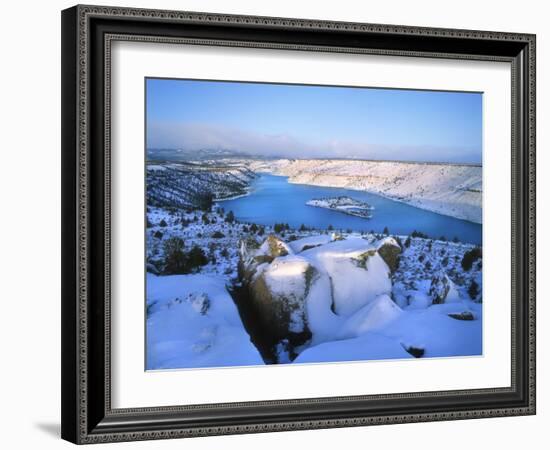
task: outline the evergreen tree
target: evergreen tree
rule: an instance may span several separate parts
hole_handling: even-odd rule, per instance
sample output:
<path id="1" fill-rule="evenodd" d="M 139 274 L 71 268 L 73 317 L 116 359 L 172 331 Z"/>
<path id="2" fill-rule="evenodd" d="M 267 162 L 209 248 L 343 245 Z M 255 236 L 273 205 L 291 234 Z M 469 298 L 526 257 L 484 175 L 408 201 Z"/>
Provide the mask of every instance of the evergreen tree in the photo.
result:
<path id="1" fill-rule="evenodd" d="M 229 211 L 226 216 L 225 221 L 225 222 L 229 223 L 233 223 L 235 221 L 235 217 L 233 211 Z"/>
<path id="2" fill-rule="evenodd" d="M 471 269 L 474 262 L 482 257 L 482 251 L 480 247 L 476 247 L 466 252 L 465 253 L 462 259 L 461 263 L 463 270 L 468 271 Z"/>
<path id="3" fill-rule="evenodd" d="M 479 287 L 478 283 L 474 280 L 472 280 L 470 285 L 468 289 L 468 293 L 471 299 L 476 299 L 479 293 Z"/>
<path id="4" fill-rule="evenodd" d="M 187 255 L 189 267 L 191 270 L 199 267 L 208 264 L 208 260 L 203 250 L 198 246 L 194 245 Z"/>
<path id="5" fill-rule="evenodd" d="M 164 272 L 167 274 L 182 274 L 187 273 L 187 258 L 183 250 L 184 248 L 184 241 L 178 237 L 172 237 L 163 242 L 165 260 L 164 267 Z"/>

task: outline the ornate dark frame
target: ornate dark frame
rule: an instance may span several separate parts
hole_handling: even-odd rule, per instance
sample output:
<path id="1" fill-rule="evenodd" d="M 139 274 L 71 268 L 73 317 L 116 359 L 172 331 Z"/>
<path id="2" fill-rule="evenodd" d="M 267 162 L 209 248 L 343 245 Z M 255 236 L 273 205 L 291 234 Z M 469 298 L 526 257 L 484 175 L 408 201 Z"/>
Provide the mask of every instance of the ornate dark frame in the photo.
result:
<path id="1" fill-rule="evenodd" d="M 91 6 L 76 6 L 62 12 L 62 438 L 77 443 L 89 443 L 383 424 L 535 414 L 535 35 L 524 34 L 337 22 Z M 151 42 L 253 47 L 314 51 L 502 61 L 510 62 L 512 67 L 512 212 L 512 386 L 503 388 L 272 401 L 127 409 L 112 409 L 110 397 L 110 45 L 113 40 L 138 40 Z"/>

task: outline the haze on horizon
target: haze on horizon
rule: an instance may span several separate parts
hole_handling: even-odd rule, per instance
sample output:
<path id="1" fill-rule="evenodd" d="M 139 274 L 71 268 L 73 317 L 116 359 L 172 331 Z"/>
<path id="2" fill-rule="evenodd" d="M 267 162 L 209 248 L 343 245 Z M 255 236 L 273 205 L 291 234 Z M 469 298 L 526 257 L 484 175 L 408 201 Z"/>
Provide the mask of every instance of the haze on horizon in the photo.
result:
<path id="1" fill-rule="evenodd" d="M 290 85 L 259 83 L 204 81 L 147 78 L 146 83 L 146 143 L 148 149 L 183 149 L 191 151 L 205 149 L 229 150 L 254 156 L 304 159 L 313 158 L 386 160 L 480 164 L 482 160 L 482 93 L 474 93 L 366 88 Z"/>

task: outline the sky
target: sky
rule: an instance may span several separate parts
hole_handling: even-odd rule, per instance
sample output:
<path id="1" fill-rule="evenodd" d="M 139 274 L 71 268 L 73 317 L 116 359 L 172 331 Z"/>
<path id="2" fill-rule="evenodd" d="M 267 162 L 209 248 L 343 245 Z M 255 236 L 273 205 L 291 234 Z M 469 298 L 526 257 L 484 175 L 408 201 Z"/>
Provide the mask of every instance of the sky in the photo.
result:
<path id="1" fill-rule="evenodd" d="M 340 158 L 467 163 L 480 164 L 482 157 L 482 93 L 472 93 L 343 87 L 162 79 L 150 79 L 146 81 L 147 149 L 183 149 L 187 150 L 214 149 L 232 150 L 257 156 L 295 158 Z"/>

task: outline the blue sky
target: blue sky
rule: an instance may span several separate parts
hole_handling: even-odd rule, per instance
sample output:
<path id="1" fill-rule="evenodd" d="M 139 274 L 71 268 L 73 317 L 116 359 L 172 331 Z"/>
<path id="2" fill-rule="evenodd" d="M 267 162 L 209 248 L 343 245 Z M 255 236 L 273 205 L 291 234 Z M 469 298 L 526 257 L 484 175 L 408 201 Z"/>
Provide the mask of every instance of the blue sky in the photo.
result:
<path id="1" fill-rule="evenodd" d="M 147 79 L 147 148 L 182 148 L 186 149 L 219 148 L 235 150 L 256 155 L 298 158 L 349 158 L 480 163 L 482 144 L 482 95 L 478 93 L 441 92 L 387 89 L 358 88 L 180 80 Z"/>

